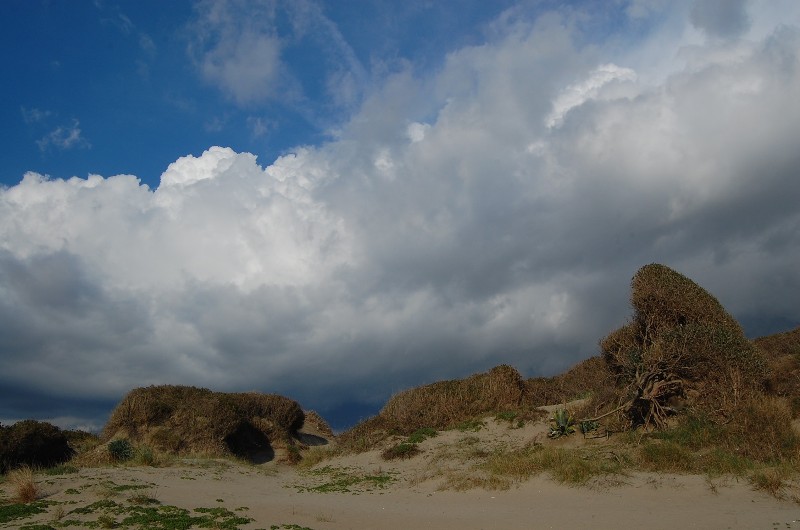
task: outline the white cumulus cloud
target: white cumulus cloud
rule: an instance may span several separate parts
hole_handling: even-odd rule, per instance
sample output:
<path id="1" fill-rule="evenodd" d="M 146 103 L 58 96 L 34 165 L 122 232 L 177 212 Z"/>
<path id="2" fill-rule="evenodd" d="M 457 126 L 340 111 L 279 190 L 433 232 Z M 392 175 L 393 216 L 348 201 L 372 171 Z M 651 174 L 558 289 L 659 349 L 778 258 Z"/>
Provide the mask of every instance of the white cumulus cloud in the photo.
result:
<path id="1" fill-rule="evenodd" d="M 529 21 L 500 18 L 487 42 L 453 51 L 438 71 L 421 78 L 405 70 L 388 78 L 328 143 L 300 148 L 264 165 L 253 155 L 218 146 L 177 160 L 165 170 L 158 188 L 151 190 L 130 175 L 61 179 L 29 172 L 19 184 L 0 191 L 0 385 L 73 395 L 117 397 L 132 387 L 162 381 L 234 390 L 259 389 L 285 393 L 320 411 L 356 400 L 377 403 L 408 385 L 462 376 L 506 361 L 530 375 L 553 373 L 597 352 L 597 340 L 626 320 L 629 277 L 643 264 L 662 261 L 708 287 L 744 324 L 760 319 L 797 325 L 799 313 L 800 214 L 797 209 L 800 124 L 800 31 L 796 23 L 779 26 L 722 59 L 714 43 L 694 45 L 692 64 L 668 59 L 661 78 L 639 83 L 628 64 L 600 45 L 579 46 L 574 27 L 555 14 Z M 662 45 L 683 53 L 683 32 Z M 644 41 L 643 55 L 654 48 Z"/>

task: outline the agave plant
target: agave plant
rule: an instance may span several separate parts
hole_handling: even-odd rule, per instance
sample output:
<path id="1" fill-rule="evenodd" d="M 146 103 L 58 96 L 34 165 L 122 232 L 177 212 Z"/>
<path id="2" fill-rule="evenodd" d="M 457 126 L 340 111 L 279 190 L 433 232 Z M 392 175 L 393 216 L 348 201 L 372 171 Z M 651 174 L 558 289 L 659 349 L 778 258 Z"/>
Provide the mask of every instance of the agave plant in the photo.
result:
<path id="1" fill-rule="evenodd" d="M 574 419 L 567 409 L 557 409 L 554 413 L 551 421 L 549 437 L 553 438 L 557 438 L 571 434 L 575 432 L 574 426 L 575 422 Z"/>

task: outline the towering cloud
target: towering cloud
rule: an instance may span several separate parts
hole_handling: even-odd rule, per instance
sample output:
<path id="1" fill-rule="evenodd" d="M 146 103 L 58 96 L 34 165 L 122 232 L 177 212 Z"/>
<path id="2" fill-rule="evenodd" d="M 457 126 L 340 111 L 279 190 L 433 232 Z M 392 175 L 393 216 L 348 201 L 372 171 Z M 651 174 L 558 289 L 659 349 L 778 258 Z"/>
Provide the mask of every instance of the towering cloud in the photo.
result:
<path id="1" fill-rule="evenodd" d="M 596 352 L 597 340 L 627 317 L 628 279 L 640 265 L 659 260 L 699 281 L 745 322 L 797 323 L 800 261 L 799 156 L 800 30 L 786 25 L 736 44 L 736 53 L 721 54 L 714 44 L 681 47 L 683 40 L 666 43 L 677 51 L 659 75 L 640 76 L 635 67 L 648 59 L 584 43 L 575 20 L 551 13 L 529 21 L 510 12 L 496 22 L 486 43 L 452 52 L 435 73 L 395 72 L 370 96 L 330 142 L 262 163 L 250 154 L 216 146 L 166 167 L 156 190 L 130 176 L 53 179 L 32 173 L 0 194 L 0 390 L 23 387 L 45 394 L 114 398 L 134 386 L 164 382 L 202 385 L 222 390 L 262 389 L 286 394 L 322 411 L 348 401 L 379 402 L 398 389 L 444 377 L 457 377 L 506 361 L 530 375 L 552 373 Z M 642 55 L 654 49 L 643 41 Z"/>

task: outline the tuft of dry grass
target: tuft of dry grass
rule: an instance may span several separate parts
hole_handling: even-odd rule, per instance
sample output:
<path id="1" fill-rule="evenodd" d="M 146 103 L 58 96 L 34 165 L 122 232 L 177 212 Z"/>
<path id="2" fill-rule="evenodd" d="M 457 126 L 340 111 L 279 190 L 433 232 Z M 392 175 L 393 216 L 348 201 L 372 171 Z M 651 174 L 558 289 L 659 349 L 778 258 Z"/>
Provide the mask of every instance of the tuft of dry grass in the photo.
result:
<path id="1" fill-rule="evenodd" d="M 800 503 L 800 499 L 798 499 L 796 483 L 792 483 L 797 477 L 797 470 L 791 466 L 783 464 L 760 469 L 751 474 L 750 478 L 750 482 L 754 489 L 761 490 L 779 499 L 786 499 L 793 490 L 795 491 L 791 498 L 796 502 Z"/>
<path id="2" fill-rule="evenodd" d="M 29 503 L 38 499 L 41 494 L 39 487 L 35 480 L 35 475 L 32 469 L 28 466 L 23 466 L 8 472 L 7 481 L 12 485 L 13 499 L 20 503 Z"/>
<path id="3" fill-rule="evenodd" d="M 311 468 L 320 463 L 335 456 L 335 452 L 332 448 L 325 446 L 320 446 L 318 447 L 311 447 L 302 453 L 302 460 L 299 462 L 298 467 L 306 469 Z"/>

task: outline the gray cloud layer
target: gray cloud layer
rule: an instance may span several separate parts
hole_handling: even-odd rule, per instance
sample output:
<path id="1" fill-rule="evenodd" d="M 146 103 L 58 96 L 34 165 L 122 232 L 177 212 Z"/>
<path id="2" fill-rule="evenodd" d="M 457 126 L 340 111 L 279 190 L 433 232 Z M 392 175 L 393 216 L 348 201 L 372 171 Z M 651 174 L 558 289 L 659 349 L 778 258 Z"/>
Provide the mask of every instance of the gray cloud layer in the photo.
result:
<path id="1" fill-rule="evenodd" d="M 581 45 L 572 19 L 553 14 L 529 21 L 512 9 L 497 21 L 487 44 L 453 51 L 438 72 L 424 79 L 404 71 L 387 78 L 329 144 L 300 148 L 264 167 L 250 154 L 214 147 L 197 157 L 182 157 L 166 170 L 156 191 L 131 176 L 61 180 L 28 173 L 20 184 L 0 192 L 0 387 L 78 398 L 114 399 L 132 387 L 162 382 L 192 384 L 227 390 L 257 389 L 284 393 L 322 411 L 348 401 L 377 402 L 405 386 L 465 375 L 506 361 L 528 374 L 551 374 L 595 353 L 597 341 L 627 317 L 628 280 L 639 266 L 656 260 L 680 270 L 710 289 L 738 317 L 799 323 L 800 168 L 800 29 L 784 25 L 737 41 L 722 53 L 714 42 L 691 41 L 679 30 L 667 44 L 676 53 L 641 77 L 635 68 L 649 57 L 627 55 L 629 64 L 597 45 Z M 644 41 L 641 55 L 654 48 Z"/>

